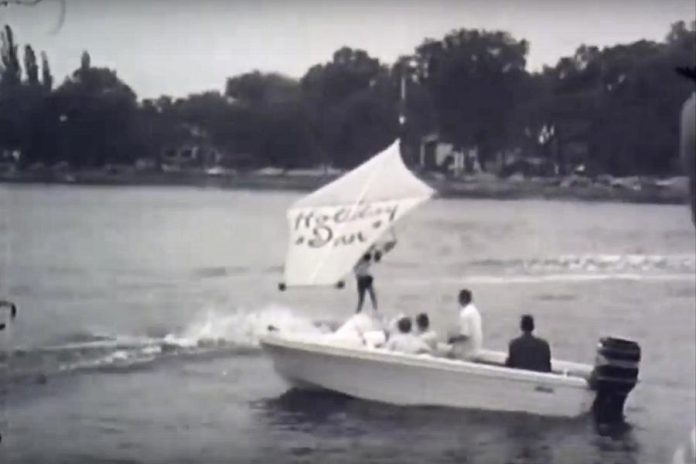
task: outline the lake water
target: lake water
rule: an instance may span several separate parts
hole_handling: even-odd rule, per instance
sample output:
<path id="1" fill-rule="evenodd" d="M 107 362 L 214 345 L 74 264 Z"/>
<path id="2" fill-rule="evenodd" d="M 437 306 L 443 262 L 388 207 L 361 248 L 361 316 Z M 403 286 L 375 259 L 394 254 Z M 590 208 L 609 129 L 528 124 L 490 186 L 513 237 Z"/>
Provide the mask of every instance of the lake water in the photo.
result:
<path id="1" fill-rule="evenodd" d="M 630 397 L 626 410 L 629 428 L 620 433 L 599 434 L 589 417 L 560 420 L 521 415 L 425 408 L 400 408 L 328 395 L 290 393 L 257 345 L 257 336 L 270 322 L 287 330 L 303 329 L 319 319 L 339 320 L 353 313 L 356 289 L 277 292 L 286 244 L 285 209 L 299 196 L 295 194 L 177 188 L 90 188 L 50 186 L 0 186 L 0 296 L 17 301 L 21 312 L 9 331 L 0 334 L 3 346 L 0 462 L 221 463 L 251 462 L 512 463 L 665 463 L 692 426 L 695 410 L 695 331 L 694 232 L 687 207 L 544 201 L 434 200 L 400 223 L 398 248 L 374 270 L 382 311 L 392 314 L 427 311 L 440 329 L 457 313 L 455 297 L 459 287 L 470 287 L 483 317 L 486 347 L 505 350 L 523 312 L 535 314 L 538 333 L 550 341 L 555 358 L 592 363 L 597 339 L 610 333 L 638 340 L 644 350 L 639 384 Z"/>

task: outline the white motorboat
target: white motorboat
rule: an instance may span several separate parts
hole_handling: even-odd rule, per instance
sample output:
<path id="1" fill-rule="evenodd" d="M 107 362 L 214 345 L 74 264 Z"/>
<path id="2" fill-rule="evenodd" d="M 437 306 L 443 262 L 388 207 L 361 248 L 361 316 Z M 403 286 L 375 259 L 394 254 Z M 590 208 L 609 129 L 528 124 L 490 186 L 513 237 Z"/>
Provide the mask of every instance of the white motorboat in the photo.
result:
<path id="1" fill-rule="evenodd" d="M 326 389 L 359 398 L 398 405 L 425 405 L 528 413 L 550 416 L 573 417 L 590 411 L 595 394 L 588 383 L 594 366 L 553 360 L 553 373 L 544 373 L 506 368 L 504 364 L 505 353 L 490 351 L 482 351 L 475 362 L 463 361 L 424 355 L 413 355 L 378 349 L 348 347 L 322 340 L 311 341 L 277 333 L 262 337 L 262 345 L 271 356 L 276 370 L 294 387 L 309 389 Z"/>
<path id="2" fill-rule="evenodd" d="M 600 419 L 608 421 L 622 420 L 624 400 L 637 381 L 637 360 L 640 356 L 639 347 L 633 342 L 611 338 L 602 339 L 598 348 L 597 365 L 591 365 L 552 359 L 552 372 L 546 373 L 505 367 L 506 353 L 487 350 L 480 351 L 475 359 L 466 361 L 424 354 L 418 355 L 400 353 L 335 339 L 328 335 L 285 334 L 271 329 L 261 340 L 261 344 L 271 357 L 276 371 L 294 388 L 334 391 L 358 398 L 398 405 L 437 406 L 526 413 L 546 416 L 575 417 L 591 411 L 594 407 Z"/>
<path id="3" fill-rule="evenodd" d="M 360 342 L 361 336 L 352 341 L 329 334 L 315 335 L 284 333 L 269 327 L 269 332 L 260 338 L 261 345 L 270 356 L 278 373 L 294 387 L 330 390 L 363 399 L 399 405 L 439 406 L 529 413 L 548 416 L 574 417 L 594 409 L 604 421 L 622 420 L 624 400 L 637 381 L 640 347 L 634 342 L 612 338 L 601 339 L 595 366 L 552 359 L 552 372 L 545 373 L 505 367 L 506 352 L 481 351 L 474 360 L 467 361 L 429 355 L 411 355 L 369 346 Z M 433 190 L 413 175 L 402 162 L 397 141 L 388 148 L 359 167 L 297 202 L 288 212 L 290 236 L 282 290 L 295 286 L 339 285 L 363 254 L 403 215 L 432 196 Z"/>

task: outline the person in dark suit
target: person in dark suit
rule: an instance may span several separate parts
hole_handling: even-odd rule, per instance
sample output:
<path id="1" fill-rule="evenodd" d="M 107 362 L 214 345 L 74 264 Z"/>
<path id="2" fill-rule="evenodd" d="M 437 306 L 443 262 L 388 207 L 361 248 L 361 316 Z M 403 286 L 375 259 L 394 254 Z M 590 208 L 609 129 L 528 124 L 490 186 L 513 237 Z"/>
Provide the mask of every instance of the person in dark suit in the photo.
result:
<path id="1" fill-rule="evenodd" d="M 530 315 L 523 315 L 521 319 L 520 326 L 523 334 L 510 342 L 508 356 L 505 366 L 541 372 L 551 372 L 551 362 L 550 345 L 544 340 L 531 334 L 534 330 L 534 318 Z"/>

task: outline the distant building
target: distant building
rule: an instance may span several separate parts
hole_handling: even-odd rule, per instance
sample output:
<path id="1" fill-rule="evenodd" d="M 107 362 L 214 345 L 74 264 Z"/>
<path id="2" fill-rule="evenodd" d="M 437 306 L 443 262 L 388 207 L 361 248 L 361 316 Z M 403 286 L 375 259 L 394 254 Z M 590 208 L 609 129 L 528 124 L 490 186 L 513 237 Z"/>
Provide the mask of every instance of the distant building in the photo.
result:
<path id="1" fill-rule="evenodd" d="M 497 170 L 498 175 L 502 177 L 509 177 L 518 174 L 527 177 L 549 177 L 554 176 L 557 172 L 557 166 L 551 161 L 547 159 L 539 157 L 521 156 L 512 156 L 508 155 L 504 164 L 501 164 Z"/>
<path id="2" fill-rule="evenodd" d="M 167 148 L 162 153 L 159 160 L 162 170 L 169 172 L 200 170 L 216 172 L 221 168 L 226 172 L 232 171 L 246 171 L 258 168 L 258 160 L 251 153 L 225 152 L 209 144 L 186 143 L 179 146 Z M 148 160 L 144 159 L 137 161 L 145 168 L 150 165 Z"/>
<path id="3" fill-rule="evenodd" d="M 163 170 L 168 171 L 176 171 L 212 168 L 218 164 L 218 152 L 215 148 L 208 144 L 200 143 L 185 143 L 178 146 L 166 148 L 160 156 L 159 162 Z M 148 161 L 145 159 L 138 161 L 143 165 L 147 165 Z"/>
<path id="4" fill-rule="evenodd" d="M 193 146 L 183 145 L 182 146 L 165 149 L 160 158 L 160 163 L 163 170 L 168 172 L 173 171 L 178 171 L 190 169 L 201 166 L 197 157 Z"/>
<path id="5" fill-rule="evenodd" d="M 476 149 L 471 149 L 463 151 L 456 150 L 453 144 L 441 140 L 438 134 L 432 134 L 422 138 L 420 148 L 419 164 L 422 170 L 427 171 L 443 172 L 455 176 L 480 171 L 480 164 L 478 160 L 478 155 Z"/>
<path id="6" fill-rule="evenodd" d="M 151 171 L 157 169 L 157 160 L 154 158 L 141 158 L 137 160 L 136 159 L 135 168 L 138 171 Z"/>
<path id="7" fill-rule="evenodd" d="M 0 153 L 0 172 L 14 172 L 19 164 L 21 157 L 21 152 L 18 150 L 3 150 Z"/>

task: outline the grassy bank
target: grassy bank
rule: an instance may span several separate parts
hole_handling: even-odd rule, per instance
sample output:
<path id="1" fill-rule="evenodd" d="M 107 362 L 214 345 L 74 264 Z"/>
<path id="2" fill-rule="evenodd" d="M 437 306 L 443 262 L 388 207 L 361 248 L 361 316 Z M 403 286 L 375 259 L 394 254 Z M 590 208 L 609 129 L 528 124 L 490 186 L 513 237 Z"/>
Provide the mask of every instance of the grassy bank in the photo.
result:
<path id="1" fill-rule="evenodd" d="M 421 177 L 438 191 L 440 196 L 447 198 L 511 199 L 531 198 L 671 204 L 682 204 L 686 202 L 686 180 L 681 178 L 659 180 L 655 178 L 630 178 L 624 179 L 608 178 L 592 180 L 578 177 L 523 179 L 500 179 L 489 176 L 475 176 L 459 179 L 452 179 L 425 175 Z M 256 173 L 212 175 L 201 172 L 130 172 L 108 173 L 101 171 L 85 172 L 22 172 L 0 173 L 0 182 L 17 183 L 120 186 L 189 186 L 232 189 L 312 191 L 334 179 L 336 175 L 325 175 L 317 173 Z"/>

